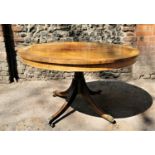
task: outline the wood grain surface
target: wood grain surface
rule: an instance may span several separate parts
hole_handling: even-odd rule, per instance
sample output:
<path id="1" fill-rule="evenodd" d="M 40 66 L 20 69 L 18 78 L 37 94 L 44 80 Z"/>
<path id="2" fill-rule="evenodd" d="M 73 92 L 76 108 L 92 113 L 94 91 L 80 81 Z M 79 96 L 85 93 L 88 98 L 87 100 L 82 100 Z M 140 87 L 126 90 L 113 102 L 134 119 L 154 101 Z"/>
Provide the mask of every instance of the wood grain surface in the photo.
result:
<path id="1" fill-rule="evenodd" d="M 139 51 L 135 48 L 123 45 L 119 45 L 103 43 L 81 42 L 53 42 L 55 43 L 51 43 L 37 44 L 18 49 L 18 52 L 22 59 L 23 63 L 24 63 L 31 66 L 43 69 L 52 70 L 62 71 L 81 72 L 93 72 L 98 71 L 109 70 L 113 69 L 120 68 L 131 65 L 136 62 L 136 58 L 139 54 Z"/>
<path id="2" fill-rule="evenodd" d="M 136 48 L 128 47 L 130 46 L 112 44 L 102 43 L 82 42 L 55 42 L 53 43 L 35 44 L 30 46 L 18 49 L 19 54 L 23 59 L 36 62 L 47 63 L 63 65 L 72 65 L 76 66 L 83 65 L 96 65 L 103 64 L 116 63 L 123 60 L 127 60 L 132 58 L 136 58 L 138 56 L 139 52 Z"/>

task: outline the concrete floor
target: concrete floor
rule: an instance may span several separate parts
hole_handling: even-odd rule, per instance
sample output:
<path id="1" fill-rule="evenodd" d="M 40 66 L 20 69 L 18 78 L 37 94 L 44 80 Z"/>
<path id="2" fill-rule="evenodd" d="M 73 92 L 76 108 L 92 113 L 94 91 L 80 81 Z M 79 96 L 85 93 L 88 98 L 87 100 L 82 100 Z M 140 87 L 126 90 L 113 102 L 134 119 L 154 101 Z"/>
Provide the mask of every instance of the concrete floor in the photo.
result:
<path id="1" fill-rule="evenodd" d="M 145 130 L 155 130 L 155 103 L 155 82 L 152 80 L 142 80 L 130 81 L 126 83 L 118 81 L 108 80 L 104 81 L 100 80 L 101 81 L 94 80 L 88 82 L 89 87 L 95 89 L 99 88 L 103 90 L 101 95 L 97 95 L 93 96 L 96 102 L 108 112 L 112 114 L 116 118 L 117 124 L 113 125 L 99 117 L 91 110 L 79 95 L 74 102 L 72 107 L 66 112 L 71 114 L 56 123 L 55 128 L 51 128 L 48 124 L 48 120 L 49 116 L 58 110 L 65 100 L 56 96 L 55 99 L 52 95 L 52 91 L 56 89 L 64 89 L 68 87 L 70 83 L 70 80 L 53 80 L 51 81 L 29 81 L 10 84 L 0 84 L 0 130 L 41 130 L 62 131 L 66 130 L 69 131 L 74 130 L 109 131 L 113 130 L 117 131 L 121 130 L 130 130 L 134 131 Z"/>

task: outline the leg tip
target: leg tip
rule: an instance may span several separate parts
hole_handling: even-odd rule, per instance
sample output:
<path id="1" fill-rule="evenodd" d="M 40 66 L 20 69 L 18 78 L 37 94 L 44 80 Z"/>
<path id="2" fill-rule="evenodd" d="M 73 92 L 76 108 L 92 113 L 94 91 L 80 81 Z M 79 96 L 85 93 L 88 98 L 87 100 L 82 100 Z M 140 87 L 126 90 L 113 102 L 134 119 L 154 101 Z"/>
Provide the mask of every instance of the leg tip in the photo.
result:
<path id="1" fill-rule="evenodd" d="M 112 124 L 116 124 L 116 123 L 115 119 L 112 123 Z"/>
<path id="2" fill-rule="evenodd" d="M 50 125 L 53 129 L 55 126 L 55 124 L 53 123 Z"/>
<path id="3" fill-rule="evenodd" d="M 56 91 L 53 91 L 53 97 L 54 97 L 58 96 L 56 95 Z"/>
<path id="4" fill-rule="evenodd" d="M 55 127 L 55 123 L 52 123 L 50 120 L 49 124 L 53 129 Z"/>

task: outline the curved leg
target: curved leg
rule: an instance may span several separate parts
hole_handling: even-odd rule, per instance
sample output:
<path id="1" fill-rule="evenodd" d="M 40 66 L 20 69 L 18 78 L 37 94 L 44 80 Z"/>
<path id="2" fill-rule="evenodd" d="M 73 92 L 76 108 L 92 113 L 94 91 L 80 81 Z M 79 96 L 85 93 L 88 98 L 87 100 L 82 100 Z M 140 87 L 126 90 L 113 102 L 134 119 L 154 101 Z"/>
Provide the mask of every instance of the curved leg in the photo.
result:
<path id="1" fill-rule="evenodd" d="M 106 113 L 102 110 L 101 109 L 94 101 L 89 94 L 87 89 L 83 88 L 82 88 L 81 92 L 82 90 L 82 95 L 83 97 L 95 112 L 101 117 L 114 124 L 116 123 L 116 122 L 112 116 Z"/>
<path id="2" fill-rule="evenodd" d="M 69 88 L 65 91 L 60 92 L 58 91 L 54 91 L 53 96 L 57 96 L 66 98 L 66 101 L 63 105 L 51 118 L 49 122 L 49 123 L 53 128 L 57 120 L 69 107 L 71 105 L 77 94 L 78 93 L 80 93 L 87 102 L 96 113 L 101 117 L 114 124 L 116 123 L 116 122 L 112 116 L 106 113 L 102 110 L 101 109 L 94 101 L 91 97 L 91 95 L 95 95 L 96 94 L 101 93 L 101 90 L 95 91 L 90 90 L 87 85 L 85 81 L 84 76 L 82 72 L 75 72 L 74 77 Z"/>
<path id="3" fill-rule="evenodd" d="M 64 91 L 59 91 L 57 90 L 53 91 L 53 97 L 57 97 L 58 95 L 58 97 L 67 98 L 73 90 L 75 86 L 76 82 L 75 78 L 74 78 L 71 83 L 68 89 Z"/>
<path id="4" fill-rule="evenodd" d="M 49 122 L 49 123 L 53 128 L 55 125 L 54 121 L 66 111 L 72 103 L 75 98 L 77 94 L 77 86 L 74 87 L 76 88 L 74 88 L 72 93 L 69 99 L 67 99 L 69 100 L 65 102 L 62 106 L 51 118 Z"/>
<path id="5" fill-rule="evenodd" d="M 68 90 L 62 91 L 55 90 L 54 92 L 53 90 L 53 97 L 57 97 L 58 95 L 58 97 L 67 98 L 68 94 L 69 94 Z"/>

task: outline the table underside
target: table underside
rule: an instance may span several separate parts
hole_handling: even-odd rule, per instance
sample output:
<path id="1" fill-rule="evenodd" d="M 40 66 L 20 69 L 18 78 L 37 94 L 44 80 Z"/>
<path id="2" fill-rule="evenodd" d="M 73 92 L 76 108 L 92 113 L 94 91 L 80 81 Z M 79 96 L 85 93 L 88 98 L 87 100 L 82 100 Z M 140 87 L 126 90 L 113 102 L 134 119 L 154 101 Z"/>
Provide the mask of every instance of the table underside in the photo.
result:
<path id="1" fill-rule="evenodd" d="M 76 72 L 95 72 L 109 70 L 116 69 L 132 65 L 133 64 L 136 62 L 136 58 L 132 58 L 130 59 L 129 59 L 125 60 L 127 59 L 118 62 L 106 64 L 92 65 L 63 65 L 53 64 L 45 63 L 30 61 L 25 59 L 21 59 L 21 61 L 25 64 L 30 65 L 30 66 L 42 69 L 51 70 L 59 71 Z"/>

